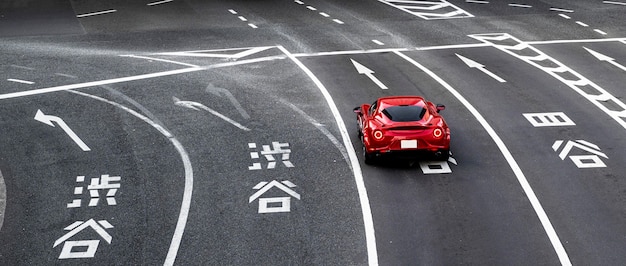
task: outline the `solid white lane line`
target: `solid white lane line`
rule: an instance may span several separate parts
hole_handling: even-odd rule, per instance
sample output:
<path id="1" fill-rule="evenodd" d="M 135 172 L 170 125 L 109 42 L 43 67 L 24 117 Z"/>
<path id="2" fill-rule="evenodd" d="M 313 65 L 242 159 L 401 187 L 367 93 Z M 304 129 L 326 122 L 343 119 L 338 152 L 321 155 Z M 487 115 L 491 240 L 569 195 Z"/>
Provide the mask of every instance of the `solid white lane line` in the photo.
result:
<path id="1" fill-rule="evenodd" d="M 169 249 L 165 260 L 164 265 L 169 266 L 174 264 L 186 225 L 187 221 L 192 197 L 193 187 L 193 168 L 188 154 L 182 144 L 178 141 L 176 137 L 169 132 L 164 126 L 147 117 L 128 107 L 101 97 L 71 90 L 69 92 L 81 95 L 100 101 L 110 104 L 123 110 L 129 113 L 152 126 L 169 140 L 176 149 L 180 156 L 183 163 L 183 167 L 185 176 L 183 196 L 179 216 Z"/>
<path id="2" fill-rule="evenodd" d="M 317 77 L 297 58 L 282 46 L 276 46 L 298 66 L 303 70 L 316 85 L 324 97 L 334 117 L 342 137 L 343 143 L 349 156 L 356 183 L 360 201 L 364 223 L 365 235 L 367 244 L 368 262 L 370 266 L 374 266 L 378 265 L 378 259 L 376 245 L 375 233 L 371 209 L 359 162 L 357 157 L 348 132 L 344 122 L 341 117 L 340 113 L 329 92 Z"/>
<path id="3" fill-rule="evenodd" d="M 496 144 L 505 158 L 516 177 L 536 213 L 554 248 L 563 266 L 564 265 L 571 265 L 570 260 L 556 232 L 542 206 L 533 190 L 519 166 L 505 144 L 486 120 L 471 103 L 467 100 L 459 92 L 433 72 L 416 61 L 400 52 L 393 52 L 409 62 L 430 76 L 445 88 L 461 102 L 479 122 L 487 132 Z"/>
<path id="4" fill-rule="evenodd" d="M 172 0 L 164 0 L 162 1 L 154 2 L 146 4 L 149 6 L 153 6 L 162 4 L 174 1 Z"/>
<path id="5" fill-rule="evenodd" d="M 90 13 L 85 14 L 77 15 L 77 18 L 81 18 L 85 17 L 98 15 L 110 13 L 117 12 L 117 10 L 111 9 L 113 10 L 108 10 L 96 12 Z"/>
<path id="6" fill-rule="evenodd" d="M 35 82 L 18 79 L 14 79 L 10 78 L 6 80 L 8 81 L 15 82 L 25 84 L 34 84 Z"/>

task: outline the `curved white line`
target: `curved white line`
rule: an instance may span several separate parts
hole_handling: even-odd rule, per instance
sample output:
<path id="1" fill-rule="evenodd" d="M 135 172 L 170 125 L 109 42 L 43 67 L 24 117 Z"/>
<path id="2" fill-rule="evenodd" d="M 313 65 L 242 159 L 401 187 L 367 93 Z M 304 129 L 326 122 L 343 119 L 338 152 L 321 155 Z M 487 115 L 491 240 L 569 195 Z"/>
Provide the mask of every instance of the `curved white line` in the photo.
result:
<path id="1" fill-rule="evenodd" d="M 372 215 L 366 188 L 364 182 L 360 165 L 350 139 L 349 134 L 336 105 L 329 92 L 317 77 L 300 61 L 292 54 L 282 46 L 277 46 L 282 52 L 307 74 L 312 81 L 316 84 L 324 97 L 335 119 L 343 140 L 344 145 L 349 156 L 356 183 L 360 201 L 364 223 L 365 235 L 367 244 L 368 260 L 370 266 L 374 266 L 378 265 L 378 259 L 376 246 L 375 233 Z"/>
<path id="2" fill-rule="evenodd" d="M 185 184 L 179 217 L 171 243 L 165 260 L 164 265 L 173 265 L 177 255 L 185 228 L 188 217 L 191 201 L 193 189 L 193 171 L 190 158 L 182 144 L 166 129 L 163 126 L 156 123 L 149 118 L 125 106 L 107 99 L 92 95 L 77 91 L 69 90 L 67 91 L 69 92 L 77 94 L 110 104 L 123 110 L 131 114 L 149 124 L 170 140 L 180 155 L 183 162 L 185 177 Z"/>
<path id="3" fill-rule="evenodd" d="M 393 52 L 423 71 L 444 87 L 463 104 L 478 121 L 488 133 L 498 147 L 513 171 L 517 179 L 535 211 L 555 250 L 562 265 L 571 265 L 571 262 L 556 232 L 542 206 L 533 190 L 522 171 L 505 144 L 486 120 L 471 103 L 462 96 L 459 92 L 433 72 L 411 58 L 399 52 Z"/>

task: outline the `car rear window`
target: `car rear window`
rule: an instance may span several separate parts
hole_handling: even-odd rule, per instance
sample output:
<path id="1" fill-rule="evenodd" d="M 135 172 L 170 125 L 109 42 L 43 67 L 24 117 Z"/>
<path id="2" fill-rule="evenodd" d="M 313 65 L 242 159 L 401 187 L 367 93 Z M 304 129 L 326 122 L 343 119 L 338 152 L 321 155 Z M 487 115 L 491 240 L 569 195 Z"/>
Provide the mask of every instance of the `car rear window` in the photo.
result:
<path id="1" fill-rule="evenodd" d="M 392 121 L 401 122 L 418 121 L 422 119 L 426 111 L 425 107 L 417 106 L 391 106 L 386 108 L 381 112 Z"/>

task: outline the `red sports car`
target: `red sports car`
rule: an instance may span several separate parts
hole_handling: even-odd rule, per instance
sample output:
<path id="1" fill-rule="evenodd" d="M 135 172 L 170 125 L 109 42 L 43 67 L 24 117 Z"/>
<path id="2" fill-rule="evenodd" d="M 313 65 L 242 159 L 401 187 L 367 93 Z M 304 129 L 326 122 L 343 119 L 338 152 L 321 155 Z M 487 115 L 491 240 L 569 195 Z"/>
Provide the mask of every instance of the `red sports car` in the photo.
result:
<path id="1" fill-rule="evenodd" d="M 365 103 L 359 107 L 354 108 L 359 128 L 358 133 L 363 145 L 363 153 L 366 164 L 370 164 L 378 157 L 385 155 L 399 155 L 400 157 L 417 158 L 424 153 L 434 155 L 438 159 L 445 160 L 449 159 L 450 141 L 450 130 L 439 112 L 445 109 L 445 105 L 435 105 L 419 96 L 395 96 L 380 98 L 370 105 Z"/>

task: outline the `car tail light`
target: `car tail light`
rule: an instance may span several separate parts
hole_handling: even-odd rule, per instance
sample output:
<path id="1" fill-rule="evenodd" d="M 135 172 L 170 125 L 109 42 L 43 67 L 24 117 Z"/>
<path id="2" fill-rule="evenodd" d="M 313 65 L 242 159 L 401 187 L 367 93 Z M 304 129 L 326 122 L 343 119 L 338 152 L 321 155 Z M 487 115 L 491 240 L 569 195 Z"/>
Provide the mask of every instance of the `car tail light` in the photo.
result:
<path id="1" fill-rule="evenodd" d="M 442 129 L 438 127 L 433 130 L 433 136 L 438 139 L 442 137 L 443 137 L 443 129 Z"/>
<path id="2" fill-rule="evenodd" d="M 373 132 L 373 137 L 377 140 L 382 140 L 384 136 L 383 132 L 379 130 L 377 130 Z"/>

